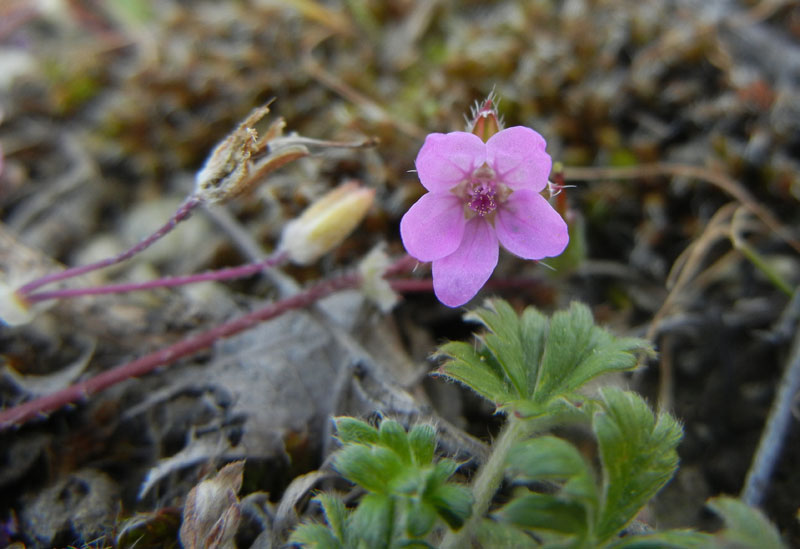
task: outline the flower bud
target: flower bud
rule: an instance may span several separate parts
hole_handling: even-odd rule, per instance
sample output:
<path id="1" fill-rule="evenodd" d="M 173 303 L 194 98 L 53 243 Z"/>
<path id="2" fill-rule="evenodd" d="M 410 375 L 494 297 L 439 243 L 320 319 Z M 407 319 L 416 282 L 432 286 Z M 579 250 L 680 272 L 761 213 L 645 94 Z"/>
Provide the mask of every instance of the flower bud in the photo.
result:
<path id="1" fill-rule="evenodd" d="M 304 211 L 300 217 L 289 222 L 284 229 L 279 249 L 286 252 L 293 262 L 303 265 L 311 264 L 321 256 L 337 246 L 351 233 L 364 217 L 372 204 L 375 190 L 361 187 L 356 182 L 348 182 L 325 194 Z"/>
<path id="2" fill-rule="evenodd" d="M 485 143 L 491 137 L 503 129 L 503 122 L 497 111 L 494 94 L 492 91 L 481 106 L 478 102 L 473 108 L 471 114 L 472 116 L 468 123 L 467 130 L 477 136 Z"/>

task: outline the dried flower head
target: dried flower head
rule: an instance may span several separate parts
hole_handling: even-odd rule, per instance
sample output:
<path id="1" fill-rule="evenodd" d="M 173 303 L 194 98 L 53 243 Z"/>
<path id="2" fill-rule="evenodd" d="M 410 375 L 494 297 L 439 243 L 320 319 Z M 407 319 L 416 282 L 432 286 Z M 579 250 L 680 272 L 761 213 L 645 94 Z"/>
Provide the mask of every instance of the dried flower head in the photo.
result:
<path id="1" fill-rule="evenodd" d="M 241 487 L 243 478 L 244 460 L 228 464 L 219 471 L 215 477 L 201 482 L 190 491 L 187 497 L 183 513 L 183 520 L 180 531 L 181 544 L 187 549 L 235 549 L 234 539 L 241 517 L 241 511 L 237 494 Z"/>
<path id="2" fill-rule="evenodd" d="M 218 145 L 196 176 L 194 195 L 206 203 L 220 203 L 240 195 L 260 182 L 267 174 L 284 165 L 295 160 L 309 155 L 310 151 L 302 144 L 281 139 L 281 146 L 273 146 L 281 136 L 286 123 L 280 118 L 270 125 L 263 136 L 259 136 L 254 126 L 269 113 L 268 104 L 253 110 L 243 122 Z"/>

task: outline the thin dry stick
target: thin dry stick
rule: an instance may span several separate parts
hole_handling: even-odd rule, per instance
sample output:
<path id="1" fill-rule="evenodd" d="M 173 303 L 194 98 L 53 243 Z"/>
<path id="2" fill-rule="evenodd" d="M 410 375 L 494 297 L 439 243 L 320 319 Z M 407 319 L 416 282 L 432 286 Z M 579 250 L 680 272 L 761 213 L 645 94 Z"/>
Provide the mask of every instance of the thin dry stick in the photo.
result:
<path id="1" fill-rule="evenodd" d="M 718 210 L 711 219 L 701 234 L 681 255 L 676 261 L 668 277 L 669 293 L 654 317 L 646 337 L 652 340 L 656 335 L 659 323 L 668 312 L 700 270 L 702 260 L 706 257 L 711 247 L 720 240 L 728 237 L 729 231 L 728 223 L 738 205 L 734 203 L 729 203 Z"/>
<path id="2" fill-rule="evenodd" d="M 800 329 L 794 336 L 788 361 L 763 433 L 745 482 L 741 497 L 744 502 L 752 506 L 759 506 L 762 502 L 769 485 L 770 479 L 781 453 L 792 419 L 792 404 L 800 389 Z M 800 313 L 800 289 L 796 291 L 783 317 L 791 317 L 792 323 L 796 324 Z"/>
<path id="3" fill-rule="evenodd" d="M 636 166 L 619 168 L 565 168 L 564 175 L 566 180 L 636 179 L 641 178 L 667 176 L 692 178 L 710 183 L 735 198 L 760 219 L 794 249 L 800 253 L 800 242 L 781 223 L 771 212 L 756 201 L 744 187 L 723 173 L 704 167 L 680 164 L 660 163 L 653 163 Z"/>
<path id="4" fill-rule="evenodd" d="M 675 262 L 671 271 L 668 276 L 667 285 L 670 291 L 659 309 L 654 316 L 646 335 L 647 339 L 653 342 L 663 319 L 672 309 L 679 297 L 685 292 L 688 285 L 697 275 L 700 270 L 701 262 L 713 245 L 721 239 L 727 238 L 729 221 L 738 205 L 737 203 L 729 203 L 718 210 L 709 222 L 701 234 L 679 257 Z M 669 410 L 672 402 L 673 381 L 671 354 L 668 350 L 666 355 L 662 354 L 659 364 L 660 381 L 658 399 L 659 410 Z"/>

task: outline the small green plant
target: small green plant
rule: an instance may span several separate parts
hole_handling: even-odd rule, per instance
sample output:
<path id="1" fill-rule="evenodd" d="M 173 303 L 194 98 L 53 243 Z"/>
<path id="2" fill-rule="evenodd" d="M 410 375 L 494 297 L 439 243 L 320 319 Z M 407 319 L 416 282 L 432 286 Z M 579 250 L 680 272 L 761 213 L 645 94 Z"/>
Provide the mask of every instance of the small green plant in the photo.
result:
<path id="1" fill-rule="evenodd" d="M 519 315 L 505 301 L 495 300 L 465 317 L 484 325 L 476 346 L 465 342 L 446 342 L 435 355 L 445 359 L 437 375 L 463 384 L 490 401 L 507 420 L 489 455 L 474 477 L 470 489 L 448 481 L 458 465 L 449 459 L 434 461 L 434 429 L 417 425 L 408 433 L 394 420 L 384 420 L 379 429 L 353 418 L 337 419 L 338 436 L 343 445 L 334 459 L 336 470 L 367 492 L 353 511 L 347 510 L 340 499 L 323 493 L 317 496 L 328 524 L 302 524 L 291 537 L 292 543 L 319 548 L 362 547 L 535 547 L 583 549 L 728 547 L 783 548 L 778 532 L 759 512 L 732 498 L 716 498 L 708 506 L 725 520 L 726 528 L 716 535 L 681 529 L 658 531 L 635 521 L 638 514 L 678 470 L 677 447 L 682 437 L 682 426 L 668 413 L 654 413 L 638 394 L 613 387 L 601 388 L 594 397 L 586 391 L 586 383 L 604 374 L 634 369 L 639 353 L 654 353 L 645 339 L 619 338 L 595 324 L 587 307 L 577 303 L 549 318 L 531 307 Z M 552 428 L 570 423 L 588 426 L 597 442 L 597 460 L 585 455 L 571 441 L 548 434 Z M 500 507 L 494 502 L 505 479 L 512 483 L 511 498 Z M 435 525 L 438 517 L 448 527 L 443 538 Z"/>
<path id="2" fill-rule="evenodd" d="M 508 462 L 514 479 L 528 483 L 546 483 L 550 490 L 546 493 L 523 488 L 516 491 L 514 499 L 497 512 L 498 522 L 486 527 L 490 529 L 500 523 L 504 529 L 509 525 L 534 535 L 549 547 L 708 547 L 708 535 L 682 530 L 619 537 L 622 531 L 648 502 L 669 480 L 677 468 L 678 460 L 676 448 L 682 434 L 679 424 L 668 414 L 654 415 L 644 401 L 637 395 L 614 388 L 601 390 L 602 400 L 592 419 L 592 427 L 598 443 L 602 473 L 598 479 L 593 467 L 570 442 L 551 436 L 541 436 L 518 443 L 511 449 Z"/>
<path id="3" fill-rule="evenodd" d="M 447 458 L 434 461 L 435 433 L 431 425 L 416 425 L 408 432 L 396 421 L 389 419 L 383 421 L 377 429 L 355 418 L 343 417 L 336 420 L 338 438 L 344 444 L 335 457 L 334 466 L 340 474 L 366 491 L 355 511 L 349 512 L 340 498 L 332 495 L 320 494 L 317 498 L 324 512 L 327 524 L 302 524 L 291 536 L 292 542 L 318 548 L 431 547 L 425 540 L 440 519 L 453 529 L 461 527 L 471 511 L 471 495 L 467 487 L 447 481 L 459 467 L 456 462 Z"/>

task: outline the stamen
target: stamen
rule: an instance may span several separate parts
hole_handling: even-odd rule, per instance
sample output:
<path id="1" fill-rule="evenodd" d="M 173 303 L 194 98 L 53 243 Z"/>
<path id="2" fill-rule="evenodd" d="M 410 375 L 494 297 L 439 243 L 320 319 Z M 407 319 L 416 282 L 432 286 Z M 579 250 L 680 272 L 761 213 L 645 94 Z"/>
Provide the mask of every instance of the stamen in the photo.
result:
<path id="1" fill-rule="evenodd" d="M 479 182 L 474 184 L 468 192 L 471 198 L 468 203 L 469 208 L 474 211 L 480 216 L 484 216 L 494 211 L 497 207 L 497 203 L 495 199 L 495 190 L 493 182 Z"/>

